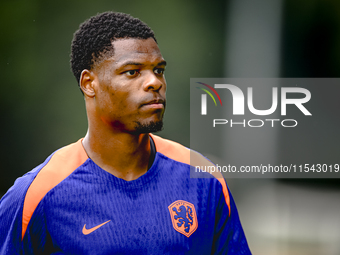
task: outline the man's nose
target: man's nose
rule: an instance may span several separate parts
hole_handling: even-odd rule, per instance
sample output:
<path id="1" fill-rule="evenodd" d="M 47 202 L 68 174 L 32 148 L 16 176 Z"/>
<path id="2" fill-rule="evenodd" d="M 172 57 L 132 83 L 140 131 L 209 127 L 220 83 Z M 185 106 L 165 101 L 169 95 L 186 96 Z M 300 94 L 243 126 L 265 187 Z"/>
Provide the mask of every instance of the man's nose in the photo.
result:
<path id="1" fill-rule="evenodd" d="M 152 90 L 157 91 L 159 90 L 164 86 L 163 81 L 165 79 L 161 79 L 152 71 L 153 72 L 148 72 L 146 79 L 143 86 L 144 90 Z"/>

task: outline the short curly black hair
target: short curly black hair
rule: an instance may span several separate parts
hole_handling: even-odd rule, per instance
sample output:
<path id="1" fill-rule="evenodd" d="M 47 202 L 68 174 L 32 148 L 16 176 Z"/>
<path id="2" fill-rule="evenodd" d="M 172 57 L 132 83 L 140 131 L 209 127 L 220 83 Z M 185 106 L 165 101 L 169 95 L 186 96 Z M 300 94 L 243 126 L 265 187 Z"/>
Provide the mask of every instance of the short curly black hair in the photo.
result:
<path id="1" fill-rule="evenodd" d="M 108 11 L 108 12 L 101 13 L 88 19 L 80 25 L 78 30 L 74 34 L 71 46 L 71 68 L 73 73 L 77 80 L 79 87 L 79 83 L 81 72 L 85 69 L 91 70 L 94 64 L 108 53 L 113 54 L 114 51 L 112 42 L 117 39 L 130 38 L 145 39 L 152 38 L 157 42 L 153 32 L 150 27 L 140 20 L 128 14 Z"/>

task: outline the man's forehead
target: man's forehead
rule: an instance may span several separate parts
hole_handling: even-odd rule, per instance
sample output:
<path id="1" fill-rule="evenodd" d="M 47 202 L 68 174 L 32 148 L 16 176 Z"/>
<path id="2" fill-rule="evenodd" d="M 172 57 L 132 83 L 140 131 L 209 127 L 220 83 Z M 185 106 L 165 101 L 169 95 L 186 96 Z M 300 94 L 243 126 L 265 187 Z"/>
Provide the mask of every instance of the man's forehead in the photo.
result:
<path id="1" fill-rule="evenodd" d="M 153 38 L 143 39 L 138 39 L 130 38 L 128 39 L 120 39 L 113 42 L 114 49 L 114 53 L 112 59 L 116 62 L 123 62 L 128 61 L 133 59 L 144 58 L 150 58 L 150 61 L 164 61 L 163 57 L 157 44 Z"/>

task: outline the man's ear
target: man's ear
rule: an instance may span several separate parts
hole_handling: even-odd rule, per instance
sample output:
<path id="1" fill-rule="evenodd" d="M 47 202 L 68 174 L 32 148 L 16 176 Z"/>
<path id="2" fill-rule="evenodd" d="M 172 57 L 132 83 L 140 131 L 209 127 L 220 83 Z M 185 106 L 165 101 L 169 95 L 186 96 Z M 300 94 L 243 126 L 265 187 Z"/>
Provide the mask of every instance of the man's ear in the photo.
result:
<path id="1" fill-rule="evenodd" d="M 86 96 L 90 97 L 94 97 L 95 95 L 95 91 L 94 87 L 96 75 L 91 71 L 86 69 L 84 69 L 81 73 L 79 82 L 80 88 Z"/>

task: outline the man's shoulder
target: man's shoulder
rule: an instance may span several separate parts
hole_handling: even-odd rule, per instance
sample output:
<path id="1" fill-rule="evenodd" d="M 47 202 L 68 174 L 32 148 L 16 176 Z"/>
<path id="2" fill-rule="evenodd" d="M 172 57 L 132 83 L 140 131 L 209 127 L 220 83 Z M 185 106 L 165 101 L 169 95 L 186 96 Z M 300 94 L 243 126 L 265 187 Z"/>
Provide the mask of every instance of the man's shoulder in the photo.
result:
<path id="1" fill-rule="evenodd" d="M 45 165 L 43 169 L 45 173 L 57 172 L 57 174 L 64 177 L 68 175 L 85 162 L 88 158 L 88 157 L 82 145 L 82 139 L 80 139 L 76 142 L 70 144 L 59 149 L 52 154 L 49 162 Z"/>
<path id="2" fill-rule="evenodd" d="M 50 190 L 51 190 L 75 171 L 79 167 L 88 159 L 88 157 L 83 147 L 80 139 L 76 142 L 63 147 L 54 152 L 49 158 L 48 162 L 45 162 L 28 188 L 27 193 L 25 199 L 25 205 L 33 212 L 37 205 Z M 27 211 L 29 210 L 25 210 L 24 213 Z"/>
<path id="3" fill-rule="evenodd" d="M 215 168 L 215 164 L 213 163 L 207 158 L 200 153 L 194 150 L 188 148 L 176 142 L 166 139 L 160 137 L 152 134 L 150 134 L 155 143 L 156 151 L 173 160 L 191 166 L 191 169 L 195 170 L 199 170 L 195 176 L 198 178 L 204 178 L 207 173 L 211 175 L 216 178 L 223 178 L 222 173 L 215 171 L 208 171 Z"/>
<path id="4" fill-rule="evenodd" d="M 151 134 L 150 135 L 152 139 L 153 139 L 155 143 L 156 151 L 164 155 L 169 158 L 179 162 L 187 164 L 192 166 L 199 165 L 213 165 L 213 163 L 201 154 L 178 143 L 174 141 L 170 140 Z"/>
<path id="5" fill-rule="evenodd" d="M 33 214 L 41 200 L 45 197 L 47 193 L 65 179 L 88 159 L 87 155 L 81 144 L 81 140 L 77 140 L 79 141 L 63 147 L 54 152 L 40 165 L 16 180 L 14 184 L 1 199 L 0 208 L 0 215 L 8 214 L 12 207 L 13 208 L 17 208 L 21 211 L 17 215 L 22 215 L 22 235 L 24 235 L 28 224 Z"/>

